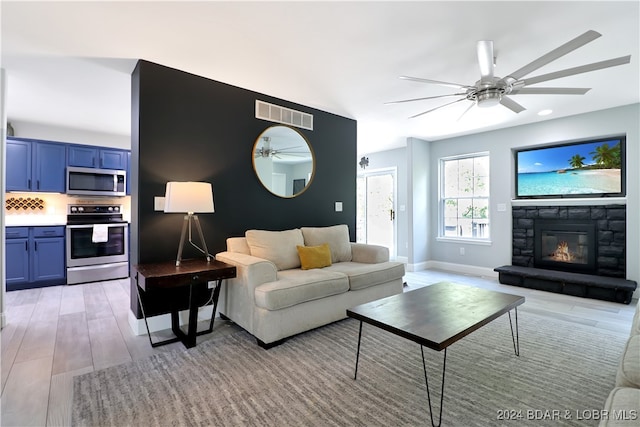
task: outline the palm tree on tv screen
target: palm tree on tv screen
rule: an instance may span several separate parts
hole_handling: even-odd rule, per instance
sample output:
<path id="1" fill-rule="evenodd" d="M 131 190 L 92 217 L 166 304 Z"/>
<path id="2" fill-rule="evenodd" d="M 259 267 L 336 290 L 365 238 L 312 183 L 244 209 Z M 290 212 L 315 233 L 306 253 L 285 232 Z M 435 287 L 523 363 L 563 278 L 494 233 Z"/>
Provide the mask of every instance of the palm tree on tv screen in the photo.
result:
<path id="1" fill-rule="evenodd" d="M 591 154 L 593 159 L 600 167 L 605 168 L 615 168 L 620 166 L 620 145 L 619 143 L 612 147 L 611 147 L 606 143 L 604 143 L 596 148 Z"/>
<path id="2" fill-rule="evenodd" d="M 584 160 L 586 159 L 585 157 L 580 155 L 581 154 L 575 154 L 569 161 L 569 162 L 572 168 L 577 169 L 578 169 L 584 166 Z"/>

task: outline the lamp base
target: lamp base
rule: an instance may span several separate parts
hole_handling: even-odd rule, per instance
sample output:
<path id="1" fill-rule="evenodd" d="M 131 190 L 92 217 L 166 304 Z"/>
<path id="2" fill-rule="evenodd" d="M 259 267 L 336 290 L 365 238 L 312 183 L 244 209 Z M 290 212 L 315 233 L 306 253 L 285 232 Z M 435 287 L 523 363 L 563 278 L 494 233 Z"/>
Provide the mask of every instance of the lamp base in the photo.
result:
<path id="1" fill-rule="evenodd" d="M 176 262 L 176 266 L 180 266 L 182 259 L 182 254 L 185 241 L 186 233 L 188 226 L 189 232 L 189 242 L 194 246 L 204 252 L 207 262 L 210 262 L 211 260 L 201 227 L 198 216 L 192 214 L 188 214 L 184 216 L 183 227 L 182 228 L 180 242 Z M 192 217 L 195 222 L 196 226 L 201 242 L 203 246 L 203 249 L 198 248 L 191 240 L 191 221 Z"/>

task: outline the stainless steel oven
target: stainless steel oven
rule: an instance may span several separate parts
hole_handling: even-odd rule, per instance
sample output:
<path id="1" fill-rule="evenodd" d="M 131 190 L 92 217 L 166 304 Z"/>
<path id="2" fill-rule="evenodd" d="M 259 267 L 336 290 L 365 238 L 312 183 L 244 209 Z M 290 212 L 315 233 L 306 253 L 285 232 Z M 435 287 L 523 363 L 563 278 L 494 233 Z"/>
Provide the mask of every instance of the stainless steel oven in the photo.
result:
<path id="1" fill-rule="evenodd" d="M 129 224 L 123 220 L 121 205 L 69 205 L 67 216 L 66 252 L 67 256 L 67 284 L 72 284 L 115 279 L 129 276 L 129 256 L 128 252 Z"/>

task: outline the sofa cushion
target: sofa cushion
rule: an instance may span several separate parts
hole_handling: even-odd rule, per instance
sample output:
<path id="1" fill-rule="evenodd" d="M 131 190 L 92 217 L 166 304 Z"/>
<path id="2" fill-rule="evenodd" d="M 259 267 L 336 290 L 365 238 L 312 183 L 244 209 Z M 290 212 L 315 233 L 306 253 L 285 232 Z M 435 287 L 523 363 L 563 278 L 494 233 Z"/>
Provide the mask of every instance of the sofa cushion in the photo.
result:
<path id="1" fill-rule="evenodd" d="M 250 249 L 248 245 L 245 237 L 234 237 L 226 239 L 227 245 L 227 251 L 235 253 L 240 253 L 248 255 L 251 255 Z"/>
<path id="2" fill-rule="evenodd" d="M 349 286 L 351 290 L 357 290 L 377 285 L 397 279 L 402 279 L 404 272 L 404 264 L 397 262 L 385 262 L 373 264 L 368 264 L 349 262 L 340 262 L 324 269 L 342 273 L 347 275 L 349 280 Z"/>
<path id="3" fill-rule="evenodd" d="M 304 239 L 305 245 L 310 246 L 316 246 L 324 243 L 328 243 L 331 250 L 332 263 L 351 261 L 352 257 L 348 226 L 344 224 L 340 225 L 325 227 L 302 227 L 301 229 Z"/>
<path id="4" fill-rule="evenodd" d="M 301 267 L 300 260 L 296 247 L 304 245 L 303 237 L 300 229 L 293 229 L 282 231 L 250 230 L 245 232 L 246 239 L 252 256 L 265 259 L 274 263 L 278 270 L 283 270 Z"/>
<path id="5" fill-rule="evenodd" d="M 326 267 L 331 265 L 331 252 L 328 244 L 326 243 L 316 246 L 297 246 L 297 249 L 301 264 L 302 270 L 306 270 Z"/>
<path id="6" fill-rule="evenodd" d="M 343 274 L 322 269 L 302 270 L 298 268 L 278 272 L 278 280 L 273 282 L 263 284 L 255 288 L 255 302 L 257 306 L 273 311 L 296 305 L 305 302 L 343 293 L 349 290 L 348 278 Z"/>
<path id="7" fill-rule="evenodd" d="M 617 372 L 616 379 L 616 387 L 631 387 L 640 388 L 640 335 L 634 335 L 629 338 L 624 349 Z"/>
<path id="8" fill-rule="evenodd" d="M 599 423 L 599 427 L 628 426 L 637 426 L 638 421 L 637 417 L 640 410 L 640 389 L 635 388 L 615 387 L 609 394 L 604 406 L 604 410 L 608 416 L 603 418 Z"/>

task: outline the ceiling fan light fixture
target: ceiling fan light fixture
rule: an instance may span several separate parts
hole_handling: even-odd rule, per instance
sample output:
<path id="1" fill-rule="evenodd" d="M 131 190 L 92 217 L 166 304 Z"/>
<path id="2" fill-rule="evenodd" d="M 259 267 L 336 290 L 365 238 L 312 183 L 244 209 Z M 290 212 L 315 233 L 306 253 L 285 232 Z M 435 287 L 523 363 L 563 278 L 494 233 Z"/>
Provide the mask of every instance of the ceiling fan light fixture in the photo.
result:
<path id="1" fill-rule="evenodd" d="M 498 89 L 486 89 L 488 90 L 481 91 L 476 94 L 476 98 L 477 106 L 481 108 L 489 108 L 495 106 L 499 104 L 502 98 L 502 92 Z"/>

